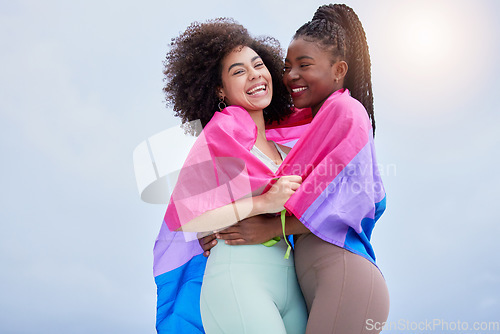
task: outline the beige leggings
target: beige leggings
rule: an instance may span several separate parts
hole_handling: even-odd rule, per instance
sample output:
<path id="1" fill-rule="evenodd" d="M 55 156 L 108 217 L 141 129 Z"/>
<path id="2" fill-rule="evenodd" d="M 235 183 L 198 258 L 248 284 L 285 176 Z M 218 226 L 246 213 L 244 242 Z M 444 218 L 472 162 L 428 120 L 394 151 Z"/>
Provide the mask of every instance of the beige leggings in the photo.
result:
<path id="1" fill-rule="evenodd" d="M 368 260 L 343 248 L 331 244 L 320 239 L 311 233 L 300 236 L 296 242 L 295 251 L 295 263 L 298 280 L 305 299 L 309 315 L 306 334 L 336 334 L 379 333 L 383 324 L 387 319 L 389 311 L 389 296 L 385 280 L 377 267 Z"/>

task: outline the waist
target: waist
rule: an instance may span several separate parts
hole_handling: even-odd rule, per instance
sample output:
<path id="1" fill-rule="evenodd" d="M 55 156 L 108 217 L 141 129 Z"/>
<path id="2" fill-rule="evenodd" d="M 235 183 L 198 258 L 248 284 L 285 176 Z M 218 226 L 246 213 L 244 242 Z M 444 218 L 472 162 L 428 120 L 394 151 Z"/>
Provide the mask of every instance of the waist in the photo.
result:
<path id="1" fill-rule="evenodd" d="M 255 245 L 242 245 L 234 246 L 226 245 L 223 240 L 219 240 L 216 246 L 211 251 L 208 259 L 207 266 L 218 264 L 240 263 L 263 264 L 294 267 L 294 263 L 293 252 L 288 259 L 283 259 L 288 246 L 283 239 L 271 247 L 265 246 L 261 244 Z"/>
<path id="2" fill-rule="evenodd" d="M 295 259 L 296 267 L 303 271 L 313 266 L 317 266 L 322 263 L 327 262 L 345 253 L 351 256 L 358 256 L 365 261 L 367 265 L 369 264 L 377 267 L 373 262 L 369 260 L 364 256 L 339 245 L 333 244 L 323 240 L 314 234 L 312 233 L 307 233 L 299 236 L 295 243 Z"/>

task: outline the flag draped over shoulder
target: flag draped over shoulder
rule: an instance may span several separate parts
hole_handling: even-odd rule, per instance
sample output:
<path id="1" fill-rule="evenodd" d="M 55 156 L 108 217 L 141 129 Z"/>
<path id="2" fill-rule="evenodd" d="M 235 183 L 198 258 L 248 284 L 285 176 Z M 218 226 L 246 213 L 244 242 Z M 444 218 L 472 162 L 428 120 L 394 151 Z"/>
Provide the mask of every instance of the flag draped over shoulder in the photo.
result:
<path id="1" fill-rule="evenodd" d="M 180 172 L 178 180 L 171 197 L 164 219 L 170 230 L 181 230 L 186 231 L 186 226 L 195 218 L 206 212 L 223 206 L 249 195 L 267 185 L 276 175 L 259 159 L 249 152 L 254 145 L 257 137 L 257 127 L 246 110 L 237 106 L 231 106 L 215 114 L 203 130 L 192 148 Z M 204 230 L 197 228 L 196 232 Z"/>
<path id="2" fill-rule="evenodd" d="M 298 140 L 309 126 L 312 120 L 312 114 L 310 108 L 299 109 L 295 108 L 293 114 L 284 121 L 274 123 L 266 127 L 266 135 L 267 139 L 288 147 L 293 147 Z"/>
<path id="3" fill-rule="evenodd" d="M 195 142 L 179 174 L 178 180 L 170 199 L 162 225 L 154 247 L 154 275 L 158 291 L 156 328 L 159 333 L 204 333 L 201 321 L 199 300 L 201 287 L 206 261 L 202 254 L 202 249 L 198 242 L 196 233 L 181 232 L 194 218 L 207 211 L 229 204 L 237 199 L 263 191 L 276 175 L 269 168 L 250 152 L 255 143 L 257 135 L 257 127 L 246 110 L 236 106 L 231 106 L 215 114 Z"/>
<path id="4" fill-rule="evenodd" d="M 256 141 L 257 129 L 249 114 L 242 108 L 231 106 L 216 114 L 203 130 L 189 154 L 181 171 L 154 248 L 154 269 L 155 281 L 158 287 L 157 326 L 158 333 L 203 333 L 199 303 L 200 291 L 206 262 L 195 233 L 178 232 L 194 218 L 207 211 L 223 206 L 243 197 L 265 191 L 276 177 L 295 174 L 303 176 L 303 183 L 285 205 L 286 209 L 293 214 L 314 233 L 324 240 L 359 254 L 375 263 L 375 257 L 369 241 L 374 224 L 385 208 L 385 193 L 376 164 L 371 126 L 366 112 L 361 104 L 350 96 L 348 90 L 340 90 L 331 95 L 325 102 L 311 123 L 307 111 L 298 113 L 284 125 L 267 130 L 267 139 L 294 146 L 275 174 L 269 168 L 250 152 Z"/>
<path id="5" fill-rule="evenodd" d="M 305 132 L 277 171 L 278 176 L 296 174 L 303 176 L 303 183 L 285 204 L 285 208 L 294 215 L 312 232 L 325 241 L 345 248 L 366 258 L 375 264 L 375 256 L 370 241 L 371 233 L 376 222 L 385 209 L 385 192 L 376 161 L 371 123 L 365 109 L 361 103 L 350 96 L 348 90 L 339 90 L 330 96 L 324 103 Z"/>

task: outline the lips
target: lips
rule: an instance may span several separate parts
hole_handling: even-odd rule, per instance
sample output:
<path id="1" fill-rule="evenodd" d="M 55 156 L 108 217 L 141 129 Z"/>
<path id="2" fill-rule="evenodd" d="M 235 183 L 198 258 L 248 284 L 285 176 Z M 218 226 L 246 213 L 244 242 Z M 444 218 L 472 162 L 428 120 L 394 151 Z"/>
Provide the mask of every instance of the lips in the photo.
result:
<path id="1" fill-rule="evenodd" d="M 253 85 L 250 89 L 246 91 L 246 94 L 253 96 L 260 94 L 258 93 L 266 92 L 267 88 L 267 84 L 263 83 L 258 83 L 260 84 Z"/>
<path id="2" fill-rule="evenodd" d="M 291 86 L 290 89 L 292 98 L 297 97 L 303 94 L 309 88 L 306 86 Z"/>

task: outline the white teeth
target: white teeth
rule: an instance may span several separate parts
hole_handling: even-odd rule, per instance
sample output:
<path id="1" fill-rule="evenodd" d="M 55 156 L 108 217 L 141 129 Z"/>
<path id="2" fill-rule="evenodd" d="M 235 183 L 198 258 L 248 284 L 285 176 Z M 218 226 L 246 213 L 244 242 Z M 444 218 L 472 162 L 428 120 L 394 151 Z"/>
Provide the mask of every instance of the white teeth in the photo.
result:
<path id="1" fill-rule="evenodd" d="M 295 93 L 303 91 L 307 89 L 307 87 L 302 87 L 293 89 L 292 88 L 292 92 Z"/>
<path id="2" fill-rule="evenodd" d="M 260 90 L 265 90 L 265 85 L 261 85 L 259 86 L 258 86 L 248 91 L 247 94 L 251 95 L 255 93 Z"/>

